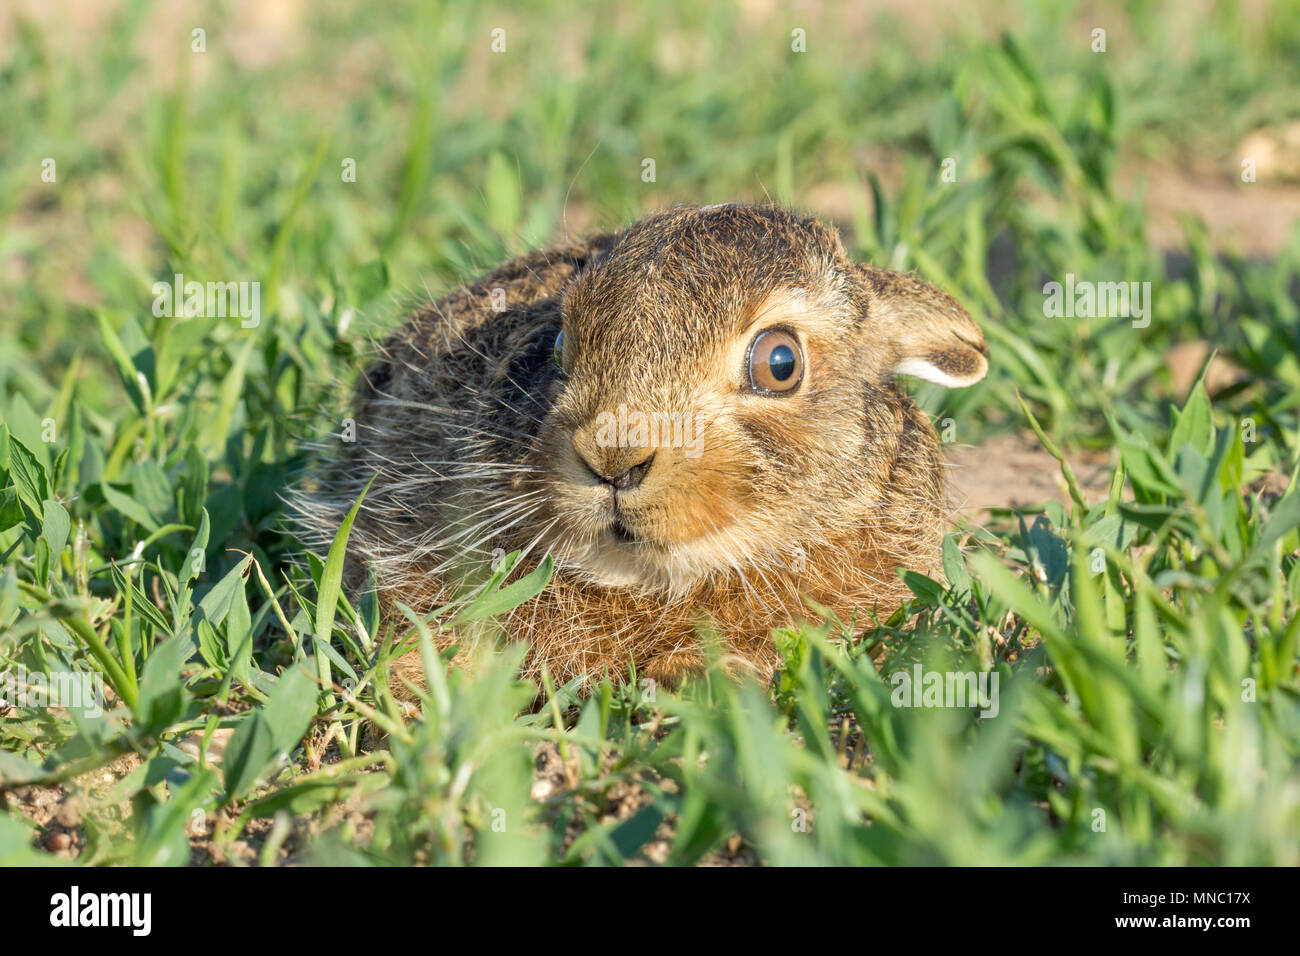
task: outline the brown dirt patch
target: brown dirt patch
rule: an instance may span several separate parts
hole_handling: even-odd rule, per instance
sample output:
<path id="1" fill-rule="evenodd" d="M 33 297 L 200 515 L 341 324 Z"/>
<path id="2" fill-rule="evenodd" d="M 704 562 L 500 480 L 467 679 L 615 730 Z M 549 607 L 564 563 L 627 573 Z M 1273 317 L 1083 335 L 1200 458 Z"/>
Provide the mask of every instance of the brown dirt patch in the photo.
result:
<path id="1" fill-rule="evenodd" d="M 995 509 L 1032 509 L 1051 499 L 1065 504 L 1069 498 L 1059 464 L 1034 438 L 1017 435 L 1006 435 L 994 438 L 978 446 L 963 445 L 951 446 L 947 452 L 949 481 L 954 501 L 961 516 L 973 517 Z M 1107 494 L 1112 471 L 1111 455 L 1106 452 L 1082 451 L 1070 456 L 1071 465 L 1086 496 L 1091 500 Z"/>

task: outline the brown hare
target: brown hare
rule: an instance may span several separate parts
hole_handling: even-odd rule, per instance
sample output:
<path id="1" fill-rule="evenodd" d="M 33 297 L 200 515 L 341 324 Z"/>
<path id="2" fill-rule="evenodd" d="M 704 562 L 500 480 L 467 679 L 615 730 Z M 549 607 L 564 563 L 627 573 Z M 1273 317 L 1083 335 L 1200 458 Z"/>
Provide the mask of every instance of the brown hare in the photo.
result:
<path id="1" fill-rule="evenodd" d="M 356 436 L 298 506 L 307 531 L 326 541 L 367 482 L 376 475 L 352 529 L 348 554 L 374 567 L 389 620 L 396 601 L 425 612 L 455 596 L 467 570 L 481 571 L 493 554 L 523 550 L 522 570 L 552 554 L 556 570 L 547 588 L 504 620 L 505 636 L 529 643 L 527 670 L 532 677 L 546 664 L 558 680 L 636 673 L 669 685 L 703 664 L 700 625 L 712 628 L 729 660 L 768 678 L 778 662 L 771 629 L 812 616 L 803 594 L 841 616 L 891 613 L 907 595 L 896 569 L 936 570 L 948 511 L 941 454 L 931 423 L 893 379 L 899 373 L 950 386 L 968 386 L 985 376 L 988 351 L 980 330 L 952 297 L 914 277 L 851 262 L 834 230 L 779 207 L 732 204 L 670 209 L 621 231 L 530 253 L 437 302 L 423 306 L 388 340 L 356 391 Z M 420 668 L 399 662 L 395 671 L 414 681 Z"/>

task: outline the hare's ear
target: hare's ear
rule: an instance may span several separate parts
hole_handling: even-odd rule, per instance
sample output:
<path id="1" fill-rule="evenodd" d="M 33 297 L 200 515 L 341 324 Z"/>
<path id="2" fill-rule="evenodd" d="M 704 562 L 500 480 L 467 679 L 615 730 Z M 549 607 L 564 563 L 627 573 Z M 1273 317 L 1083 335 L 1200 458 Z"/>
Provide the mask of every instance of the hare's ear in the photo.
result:
<path id="1" fill-rule="evenodd" d="M 988 347 L 981 332 L 969 315 L 951 296 L 914 276 L 860 265 L 858 271 L 867 299 L 866 323 L 871 333 L 888 352 L 887 362 L 894 373 L 912 376 L 949 387 L 969 386 L 983 379 L 988 367 Z"/>

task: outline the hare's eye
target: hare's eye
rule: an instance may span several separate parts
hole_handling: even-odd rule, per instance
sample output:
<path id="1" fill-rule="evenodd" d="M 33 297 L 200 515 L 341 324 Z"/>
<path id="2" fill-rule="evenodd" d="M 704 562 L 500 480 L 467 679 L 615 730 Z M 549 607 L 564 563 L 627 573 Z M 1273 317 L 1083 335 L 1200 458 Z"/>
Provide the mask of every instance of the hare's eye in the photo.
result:
<path id="1" fill-rule="evenodd" d="M 769 393 L 781 393 L 793 391 L 801 383 L 804 360 L 798 341 L 791 333 L 777 329 L 771 329 L 760 333 L 754 340 L 749 349 L 748 375 L 751 387 L 757 391 Z"/>
<path id="2" fill-rule="evenodd" d="M 562 330 L 557 333 L 553 346 L 552 357 L 555 365 L 562 371 L 564 370 L 563 359 L 563 353 L 564 335 Z"/>

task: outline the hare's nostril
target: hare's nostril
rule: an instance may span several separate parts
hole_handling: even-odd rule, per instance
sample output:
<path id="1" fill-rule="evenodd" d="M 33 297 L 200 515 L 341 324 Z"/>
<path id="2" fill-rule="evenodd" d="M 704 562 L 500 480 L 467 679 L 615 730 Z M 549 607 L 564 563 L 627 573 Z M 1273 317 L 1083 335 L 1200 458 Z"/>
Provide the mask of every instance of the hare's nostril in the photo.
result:
<path id="1" fill-rule="evenodd" d="M 644 460 L 616 477 L 603 479 L 617 490 L 629 490 L 639 486 L 650 468 L 655 456 L 653 452 Z"/>

